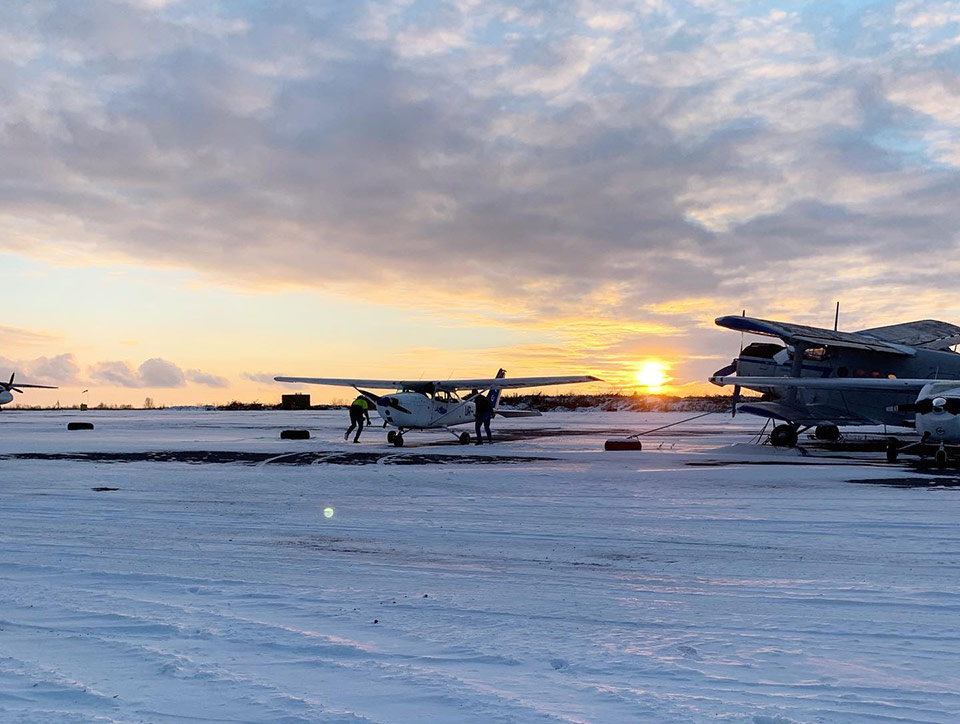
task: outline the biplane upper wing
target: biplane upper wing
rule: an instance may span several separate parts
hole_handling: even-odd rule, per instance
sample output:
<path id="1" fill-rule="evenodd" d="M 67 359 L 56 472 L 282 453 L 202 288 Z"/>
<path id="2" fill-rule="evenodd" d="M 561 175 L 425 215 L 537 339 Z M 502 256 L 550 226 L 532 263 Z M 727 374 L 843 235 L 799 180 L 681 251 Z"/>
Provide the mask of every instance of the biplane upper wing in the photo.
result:
<path id="1" fill-rule="evenodd" d="M 943 321 L 928 319 L 862 330 L 855 334 L 870 336 L 888 342 L 921 348 L 939 350 L 946 350 L 960 342 L 960 327 Z"/>
<path id="2" fill-rule="evenodd" d="M 828 345 L 869 351 L 900 356 L 913 356 L 914 350 L 906 344 L 883 339 L 869 331 L 863 332 L 843 332 L 797 324 L 733 315 L 716 318 L 715 324 L 732 330 L 779 338 L 787 344 L 802 344 L 806 346 Z"/>

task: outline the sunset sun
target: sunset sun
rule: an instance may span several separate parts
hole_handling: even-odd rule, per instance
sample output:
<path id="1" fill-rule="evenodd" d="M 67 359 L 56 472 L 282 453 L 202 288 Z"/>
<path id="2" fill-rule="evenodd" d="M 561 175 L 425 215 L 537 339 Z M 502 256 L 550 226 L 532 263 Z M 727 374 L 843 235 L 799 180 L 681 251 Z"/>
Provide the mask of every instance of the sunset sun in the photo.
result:
<path id="1" fill-rule="evenodd" d="M 658 393 L 671 380 L 667 374 L 667 366 L 662 362 L 654 360 L 650 360 L 642 363 L 638 368 L 635 374 L 636 383 L 640 386 L 646 388 L 648 392 Z"/>

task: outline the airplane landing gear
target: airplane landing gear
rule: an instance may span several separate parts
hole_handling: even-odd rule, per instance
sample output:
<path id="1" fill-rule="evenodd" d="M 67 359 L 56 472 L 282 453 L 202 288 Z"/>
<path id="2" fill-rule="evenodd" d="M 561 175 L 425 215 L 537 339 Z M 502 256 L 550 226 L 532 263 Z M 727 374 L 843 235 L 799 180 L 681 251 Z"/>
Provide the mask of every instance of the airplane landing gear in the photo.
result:
<path id="1" fill-rule="evenodd" d="M 461 445 L 465 445 L 470 443 L 471 438 L 469 432 L 463 432 L 459 435 L 458 439 Z"/>
<path id="2" fill-rule="evenodd" d="M 947 454 L 945 449 L 941 446 L 935 454 L 934 459 L 935 464 L 939 467 L 945 467 L 947 463 Z"/>
<path id="3" fill-rule="evenodd" d="M 891 441 L 887 444 L 886 449 L 886 460 L 891 463 L 893 463 L 897 461 L 899 453 L 899 449 L 896 442 Z"/>
<path id="4" fill-rule="evenodd" d="M 402 447 L 404 443 L 402 434 L 398 432 L 394 436 L 392 443 L 395 447 Z"/>
<path id="5" fill-rule="evenodd" d="M 796 428 L 788 424 L 782 424 L 773 428 L 770 437 L 771 444 L 775 447 L 791 448 L 796 446 L 798 439 L 798 433 Z"/>

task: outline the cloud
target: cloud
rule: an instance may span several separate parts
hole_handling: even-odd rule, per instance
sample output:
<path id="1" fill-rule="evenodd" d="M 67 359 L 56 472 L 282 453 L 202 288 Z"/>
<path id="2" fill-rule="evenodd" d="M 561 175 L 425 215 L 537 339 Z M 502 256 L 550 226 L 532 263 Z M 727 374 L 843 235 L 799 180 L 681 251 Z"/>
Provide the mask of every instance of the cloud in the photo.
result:
<path id="1" fill-rule="evenodd" d="M 129 363 L 122 361 L 103 361 L 91 366 L 88 374 L 93 381 L 112 386 L 128 388 L 182 388 L 188 381 L 213 388 L 222 388 L 230 386 L 226 378 L 194 369 L 185 372 L 175 363 L 159 358 L 152 358 L 145 361 L 135 370 Z"/>
<path id="2" fill-rule="evenodd" d="M 65 353 L 51 357 L 42 356 L 34 359 L 26 360 L 17 360 L 0 357 L 0 369 L 5 370 L 4 375 L 15 372 L 18 379 L 26 383 L 70 385 L 78 384 L 80 368 L 73 354 Z"/>
<path id="3" fill-rule="evenodd" d="M 917 259 L 950 257 L 958 244 L 960 171 L 955 66 L 958 6 L 950 2 L 904 2 L 891 9 L 820 3 L 765 6 L 730 1 L 460 2 L 426 14 L 419 3 L 385 1 L 275 6 L 265 2 L 219 5 L 187 1 L 119 4 L 93 1 L 67 4 L 24 4 L 5 24 L 0 51 L 0 146 L 7 180 L 0 192 L 0 248 L 49 258 L 114 259 L 200 270 L 213 282 L 268 287 L 293 285 L 541 329 L 585 315 L 626 345 L 639 317 L 653 330 L 666 325 L 681 353 L 700 357 L 718 338 L 700 332 L 706 312 L 684 300 L 711 299 L 718 312 L 770 308 L 789 298 L 794 308 L 873 293 L 884 274 L 900 280 Z M 96 373 L 125 386 L 141 386 L 143 375 L 122 362 L 98 365 Z M 199 376 L 159 367 L 149 373 L 174 386 Z M 927 279 L 903 284 L 900 295 L 929 295 Z M 603 350 L 603 335 L 592 336 L 593 350 Z"/>
<path id="4" fill-rule="evenodd" d="M 186 377 L 190 382 L 213 388 L 227 388 L 230 384 L 227 378 L 195 369 L 186 370 Z"/>
<path id="5" fill-rule="evenodd" d="M 245 372 L 240 376 L 244 379 L 254 382 L 273 385 L 277 384 L 274 378 L 278 373 L 265 373 L 261 372 L 257 373 Z"/>
<path id="6" fill-rule="evenodd" d="M 15 346 L 47 343 L 58 339 L 58 337 L 48 333 L 3 325 L 0 325 L 0 344 L 7 346 Z"/>

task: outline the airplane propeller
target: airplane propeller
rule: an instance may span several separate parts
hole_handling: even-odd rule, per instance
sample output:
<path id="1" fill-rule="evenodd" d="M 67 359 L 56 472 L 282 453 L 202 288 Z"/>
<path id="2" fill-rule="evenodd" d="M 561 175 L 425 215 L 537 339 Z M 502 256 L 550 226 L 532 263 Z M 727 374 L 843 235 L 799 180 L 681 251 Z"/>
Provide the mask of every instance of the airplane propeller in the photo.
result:
<path id="1" fill-rule="evenodd" d="M 371 392 L 358 388 L 356 388 L 358 392 L 368 400 L 378 407 L 381 406 L 395 409 L 406 414 L 410 414 L 410 410 L 397 403 L 395 399 L 388 396 L 381 397 Z"/>
<path id="2" fill-rule="evenodd" d="M 713 377 L 723 377 L 731 375 L 737 371 L 737 367 L 738 359 L 733 359 L 730 364 L 718 370 L 714 373 Z M 735 417 L 740 397 L 741 389 L 740 385 L 735 385 L 733 391 L 731 398 L 731 416 Z"/>
<path id="3" fill-rule="evenodd" d="M 9 382 L 0 382 L 0 386 L 7 391 L 12 391 L 17 392 L 22 394 L 23 390 L 14 387 L 15 372 L 11 374 Z"/>

